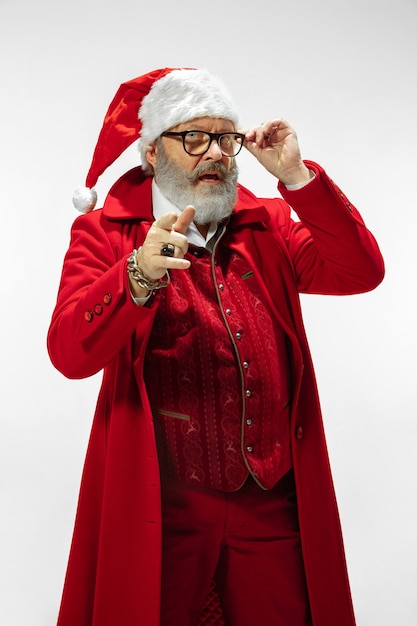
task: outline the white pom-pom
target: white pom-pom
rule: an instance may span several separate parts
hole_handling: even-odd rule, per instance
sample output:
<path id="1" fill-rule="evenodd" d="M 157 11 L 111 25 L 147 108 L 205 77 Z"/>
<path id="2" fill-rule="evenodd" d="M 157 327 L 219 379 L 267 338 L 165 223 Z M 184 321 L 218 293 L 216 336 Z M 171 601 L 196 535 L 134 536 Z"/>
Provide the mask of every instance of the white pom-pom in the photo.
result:
<path id="1" fill-rule="evenodd" d="M 75 208 L 79 211 L 83 213 L 87 213 L 93 210 L 97 202 L 97 193 L 95 189 L 91 189 L 87 187 L 78 187 L 75 191 L 73 197 L 73 204 Z"/>

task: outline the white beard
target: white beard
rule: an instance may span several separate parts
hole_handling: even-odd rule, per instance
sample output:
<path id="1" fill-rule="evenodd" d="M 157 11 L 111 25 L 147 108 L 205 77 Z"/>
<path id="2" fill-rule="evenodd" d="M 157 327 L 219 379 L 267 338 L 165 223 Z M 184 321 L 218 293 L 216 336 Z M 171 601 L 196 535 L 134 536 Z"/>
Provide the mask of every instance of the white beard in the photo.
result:
<path id="1" fill-rule="evenodd" d="M 228 172 L 222 163 L 210 161 L 198 164 L 191 174 L 188 174 L 167 157 L 161 140 L 158 144 L 158 157 L 155 169 L 155 179 L 161 192 L 169 200 L 181 211 L 188 205 L 194 206 L 196 211 L 194 222 L 201 225 L 208 224 L 213 221 L 218 222 L 226 218 L 232 213 L 237 197 L 237 187 L 238 170 L 236 162 Z M 223 178 L 218 184 L 196 189 L 195 182 L 205 171 L 219 171 Z"/>

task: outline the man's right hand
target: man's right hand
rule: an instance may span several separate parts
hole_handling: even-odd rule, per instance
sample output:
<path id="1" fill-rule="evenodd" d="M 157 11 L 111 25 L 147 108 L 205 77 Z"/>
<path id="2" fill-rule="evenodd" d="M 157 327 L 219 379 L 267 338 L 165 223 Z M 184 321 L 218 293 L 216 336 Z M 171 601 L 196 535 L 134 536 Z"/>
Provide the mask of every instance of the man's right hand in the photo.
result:
<path id="1" fill-rule="evenodd" d="M 191 205 L 186 207 L 179 216 L 174 213 L 167 213 L 154 222 L 149 230 L 140 250 L 137 254 L 137 264 L 148 279 L 152 280 L 156 280 L 163 277 L 168 269 L 188 269 L 190 266 L 190 261 L 183 259 L 188 249 L 188 241 L 185 234 L 189 226 L 193 221 L 195 214 L 195 208 Z M 147 292 L 138 286 L 134 280 L 130 277 L 130 284 L 133 294 L 137 297 L 141 297 L 145 296 Z M 161 249 L 164 244 L 171 244 L 175 247 L 173 257 L 161 255 Z"/>

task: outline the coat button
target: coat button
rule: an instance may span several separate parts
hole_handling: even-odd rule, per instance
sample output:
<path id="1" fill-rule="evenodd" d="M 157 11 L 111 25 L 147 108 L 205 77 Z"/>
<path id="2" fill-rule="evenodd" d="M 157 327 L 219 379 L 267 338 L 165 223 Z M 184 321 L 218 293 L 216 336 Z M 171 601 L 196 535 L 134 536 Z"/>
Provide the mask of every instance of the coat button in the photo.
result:
<path id="1" fill-rule="evenodd" d="M 100 304 L 96 304 L 94 308 L 94 313 L 97 315 L 101 315 L 103 310 L 103 306 Z"/>
<path id="2" fill-rule="evenodd" d="M 88 310 L 84 312 L 84 318 L 86 322 L 91 322 L 93 319 L 93 312 Z"/>
<path id="3" fill-rule="evenodd" d="M 300 425 L 299 424 L 296 428 L 296 438 L 298 439 L 302 439 L 303 435 L 303 427 Z"/>
<path id="4" fill-rule="evenodd" d="M 232 312 L 229 308 L 225 310 L 226 314 L 230 316 Z"/>
<path id="5" fill-rule="evenodd" d="M 246 424 L 249 426 L 251 426 L 253 424 L 253 420 L 251 418 L 247 418 L 246 420 Z"/>
<path id="6" fill-rule="evenodd" d="M 253 451 L 253 446 L 251 445 L 247 445 L 246 448 L 247 452 L 252 453 Z"/>
<path id="7" fill-rule="evenodd" d="M 109 293 L 108 293 L 103 296 L 103 302 L 105 305 L 109 305 L 111 303 L 112 299 L 112 295 Z"/>

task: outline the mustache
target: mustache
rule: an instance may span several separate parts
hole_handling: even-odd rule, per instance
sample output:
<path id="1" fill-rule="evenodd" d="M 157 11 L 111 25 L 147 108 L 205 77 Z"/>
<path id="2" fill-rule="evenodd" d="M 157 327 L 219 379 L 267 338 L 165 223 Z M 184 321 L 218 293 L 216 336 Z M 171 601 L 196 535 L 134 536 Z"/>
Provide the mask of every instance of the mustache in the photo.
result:
<path id="1" fill-rule="evenodd" d="M 202 175 L 207 171 L 218 171 L 222 176 L 223 180 L 227 179 L 228 171 L 222 163 L 216 162 L 207 162 L 198 164 L 193 171 L 189 174 L 184 172 L 185 176 L 189 181 L 193 183 Z"/>

